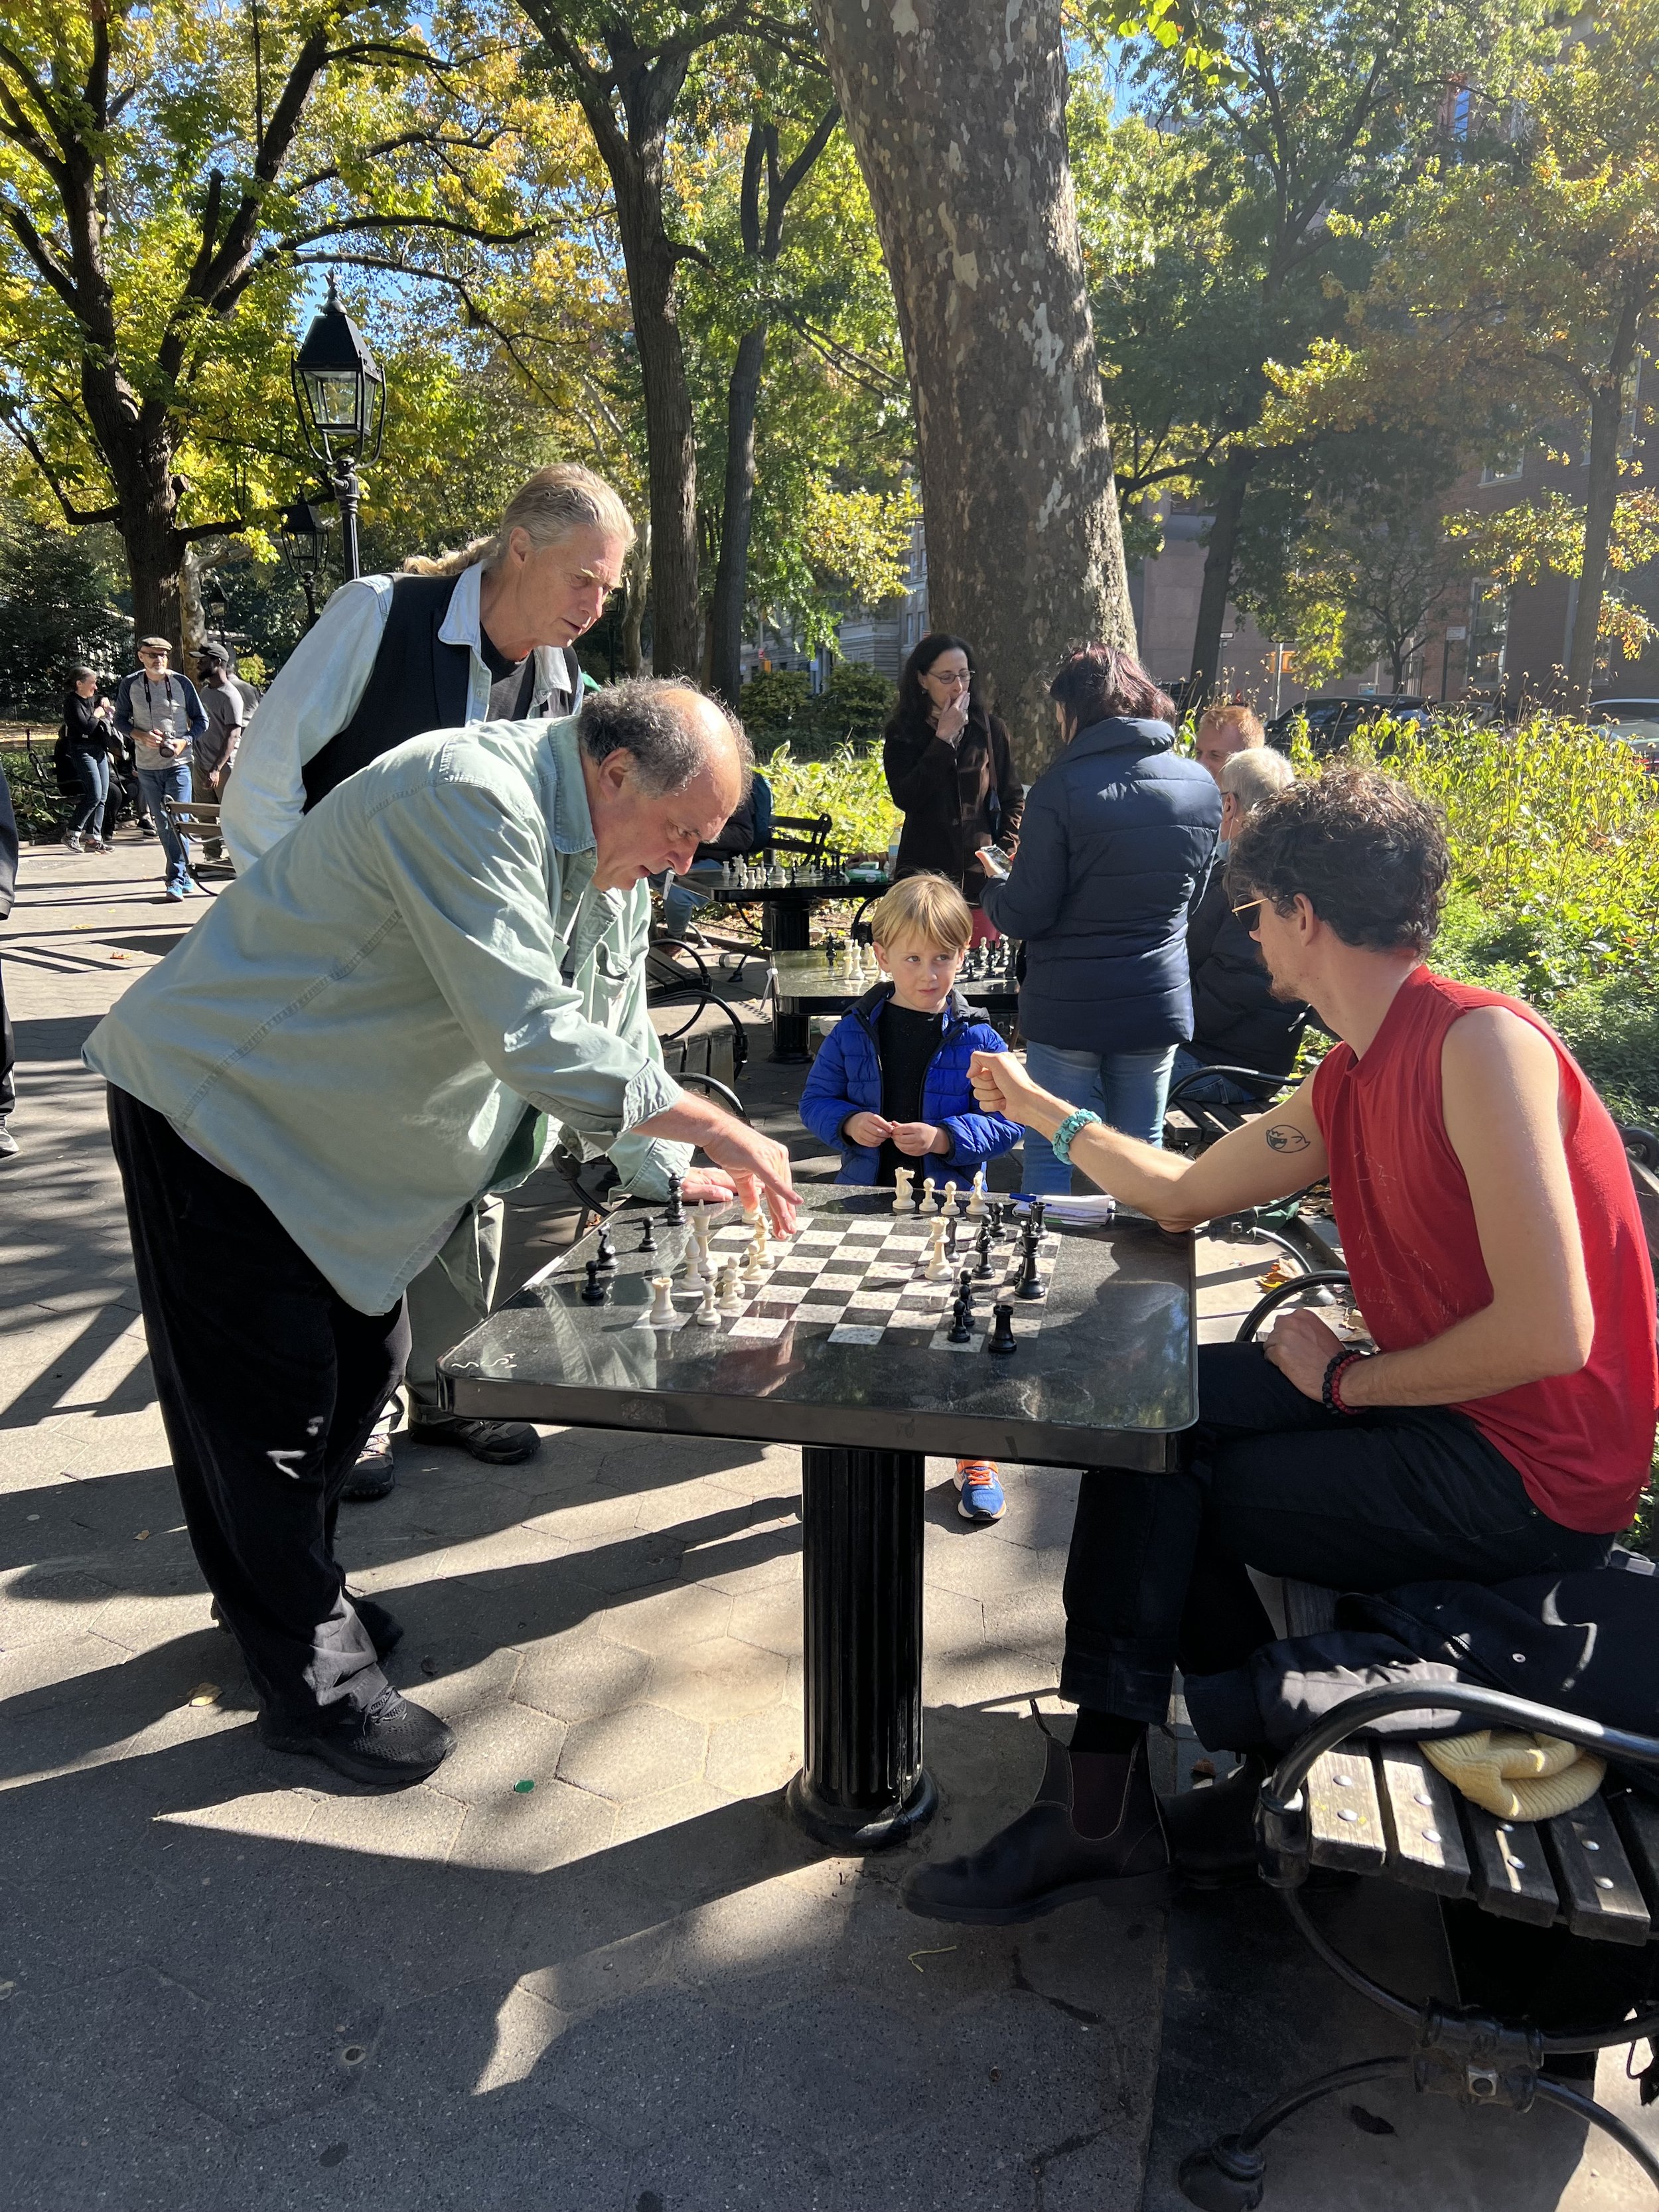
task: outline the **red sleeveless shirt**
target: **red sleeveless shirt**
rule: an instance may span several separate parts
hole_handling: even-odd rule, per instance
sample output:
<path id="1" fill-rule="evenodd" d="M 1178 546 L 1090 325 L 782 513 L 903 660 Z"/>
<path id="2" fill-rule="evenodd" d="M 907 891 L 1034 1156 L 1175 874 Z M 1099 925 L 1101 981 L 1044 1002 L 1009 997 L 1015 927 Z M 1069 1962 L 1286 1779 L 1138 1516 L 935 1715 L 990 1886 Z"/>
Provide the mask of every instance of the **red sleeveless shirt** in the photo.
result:
<path id="1" fill-rule="evenodd" d="M 1629 1164 L 1615 1126 L 1587 1078 L 1547 1024 L 1525 1005 L 1501 994 L 1449 981 L 1418 967 L 1398 993 L 1374 1042 L 1362 1056 L 1340 1042 L 1324 1059 L 1313 1079 L 1312 1107 L 1328 1152 L 1334 1215 L 1358 1302 L 1370 1335 L 1384 1352 L 1414 1348 L 1490 1304 L 1492 1297 L 1465 1174 L 1446 1133 L 1442 1098 L 1442 1045 L 1451 1025 L 1468 1010 L 1500 1006 L 1527 1021 L 1551 1042 L 1559 1063 L 1565 1149 L 1595 1323 L 1591 1353 L 1584 1368 L 1455 1406 L 1517 1469 L 1532 1501 L 1554 1522 L 1581 1532 L 1614 1533 L 1628 1525 L 1650 1469 L 1659 1401 L 1654 1281 Z"/>

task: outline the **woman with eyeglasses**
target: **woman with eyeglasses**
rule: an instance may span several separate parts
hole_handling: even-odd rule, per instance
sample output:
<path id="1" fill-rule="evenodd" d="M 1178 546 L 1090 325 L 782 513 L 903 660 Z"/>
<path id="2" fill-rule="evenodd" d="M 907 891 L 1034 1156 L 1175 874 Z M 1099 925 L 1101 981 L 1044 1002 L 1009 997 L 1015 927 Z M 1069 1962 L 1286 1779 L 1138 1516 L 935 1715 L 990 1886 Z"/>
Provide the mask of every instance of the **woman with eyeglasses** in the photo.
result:
<path id="1" fill-rule="evenodd" d="M 982 908 L 1000 932 L 1025 940 L 1019 1018 L 1031 1080 L 1080 1109 L 1052 1143 L 1028 1128 L 1023 1178 L 1027 1191 L 1054 1195 L 1070 1191 L 1069 1141 L 1086 1120 L 1101 1119 L 1124 1133 L 1158 1145 L 1176 1048 L 1192 1036 L 1192 1002 L 1185 945 L 1188 911 L 1212 868 L 1222 811 L 1217 784 L 1201 765 L 1175 752 L 1174 707 L 1131 653 L 1097 642 L 1069 654 L 1049 685 L 1062 750 L 1028 793 L 1020 851 L 1007 881 L 986 884 Z"/>
<path id="2" fill-rule="evenodd" d="M 1018 839 L 1024 800 L 1005 725 L 986 707 L 971 650 L 963 640 L 945 633 L 931 633 L 915 647 L 902 672 L 897 702 L 884 732 L 884 768 L 891 797 L 905 816 L 895 871 L 899 878 L 925 872 L 942 874 L 959 888 L 975 912 L 975 943 L 996 936 L 979 906 L 986 874 L 977 854 L 993 843 L 1011 853 Z"/>

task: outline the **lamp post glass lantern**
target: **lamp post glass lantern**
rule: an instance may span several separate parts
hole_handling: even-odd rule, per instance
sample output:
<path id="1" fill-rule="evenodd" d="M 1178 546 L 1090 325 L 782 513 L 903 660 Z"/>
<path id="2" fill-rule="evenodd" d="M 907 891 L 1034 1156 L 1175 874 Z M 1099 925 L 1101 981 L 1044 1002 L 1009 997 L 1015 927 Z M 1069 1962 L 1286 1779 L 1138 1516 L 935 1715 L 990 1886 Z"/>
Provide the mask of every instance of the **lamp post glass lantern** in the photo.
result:
<path id="1" fill-rule="evenodd" d="M 307 628 L 316 621 L 316 581 L 325 568 L 326 558 L 325 532 L 331 526 L 331 519 L 316 504 L 304 501 L 295 502 L 284 511 L 278 532 L 285 564 L 301 585 L 307 608 Z"/>
<path id="2" fill-rule="evenodd" d="M 325 304 L 313 320 L 292 362 L 291 379 L 302 433 L 312 457 L 326 470 L 342 520 L 347 575 L 354 579 L 360 574 L 356 520 L 362 487 L 356 469 L 358 459 L 371 464 L 378 457 L 384 428 L 385 381 L 365 342 L 339 301 L 335 275 L 331 270 Z"/>

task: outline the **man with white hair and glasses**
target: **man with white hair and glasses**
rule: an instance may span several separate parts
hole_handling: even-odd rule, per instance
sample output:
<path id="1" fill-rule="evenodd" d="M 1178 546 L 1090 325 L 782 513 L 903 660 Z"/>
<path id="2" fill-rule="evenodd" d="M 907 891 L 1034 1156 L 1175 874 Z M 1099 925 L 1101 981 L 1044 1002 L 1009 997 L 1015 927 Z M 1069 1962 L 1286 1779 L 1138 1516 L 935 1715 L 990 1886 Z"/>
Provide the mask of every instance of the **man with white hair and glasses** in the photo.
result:
<path id="1" fill-rule="evenodd" d="M 239 869 L 245 873 L 338 783 L 414 735 L 473 723 L 571 714 L 581 705 L 583 678 L 573 645 L 600 616 L 636 533 L 624 502 L 604 479 L 577 464 L 559 464 L 538 471 L 509 500 L 497 531 L 448 556 L 411 558 L 397 576 L 374 575 L 343 584 L 282 669 L 243 734 L 220 827 Z M 436 1360 L 490 1313 L 499 1267 L 503 1211 L 499 1198 L 483 1192 L 410 1288 L 409 1429 L 418 1440 L 458 1445 L 487 1464 L 514 1464 L 535 1455 L 538 1440 L 530 1425 L 444 1414 L 436 1401 Z M 374 1430 L 344 1495 L 357 1503 L 385 1497 L 394 1483 L 388 1413 Z M 640 1159 L 632 1188 L 641 1196 L 663 1196 L 654 1157 Z"/>

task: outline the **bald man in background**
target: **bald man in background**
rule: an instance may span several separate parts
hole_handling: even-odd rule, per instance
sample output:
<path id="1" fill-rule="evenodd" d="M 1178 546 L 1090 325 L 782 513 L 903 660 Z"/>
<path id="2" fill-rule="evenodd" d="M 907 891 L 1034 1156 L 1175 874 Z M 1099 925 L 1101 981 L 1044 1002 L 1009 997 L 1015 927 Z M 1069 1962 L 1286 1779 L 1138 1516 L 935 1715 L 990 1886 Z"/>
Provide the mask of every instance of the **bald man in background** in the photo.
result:
<path id="1" fill-rule="evenodd" d="M 353 1779 L 392 1787 L 423 1778 L 453 1747 L 449 1729 L 390 1687 L 379 1663 L 402 1632 L 384 1610 L 348 1594 L 331 1544 L 339 1494 L 407 1351 L 403 1294 L 481 1190 L 509 1187 L 536 1165 L 548 1121 L 579 1157 L 609 1156 L 624 1178 L 683 1172 L 688 1198 L 762 1194 L 776 1222 L 792 1223 L 794 1202 L 786 1151 L 671 1081 L 645 1009 L 650 874 L 684 868 L 742 801 L 751 757 L 736 720 L 687 685 L 631 683 L 592 695 L 574 718 L 477 724 L 410 739 L 342 782 L 229 889 L 167 962 L 139 981 L 88 1040 L 87 1062 L 105 1075 L 157 1390 L 193 1547 L 223 1621 L 242 1645 L 268 1746 L 319 1757 Z"/>

